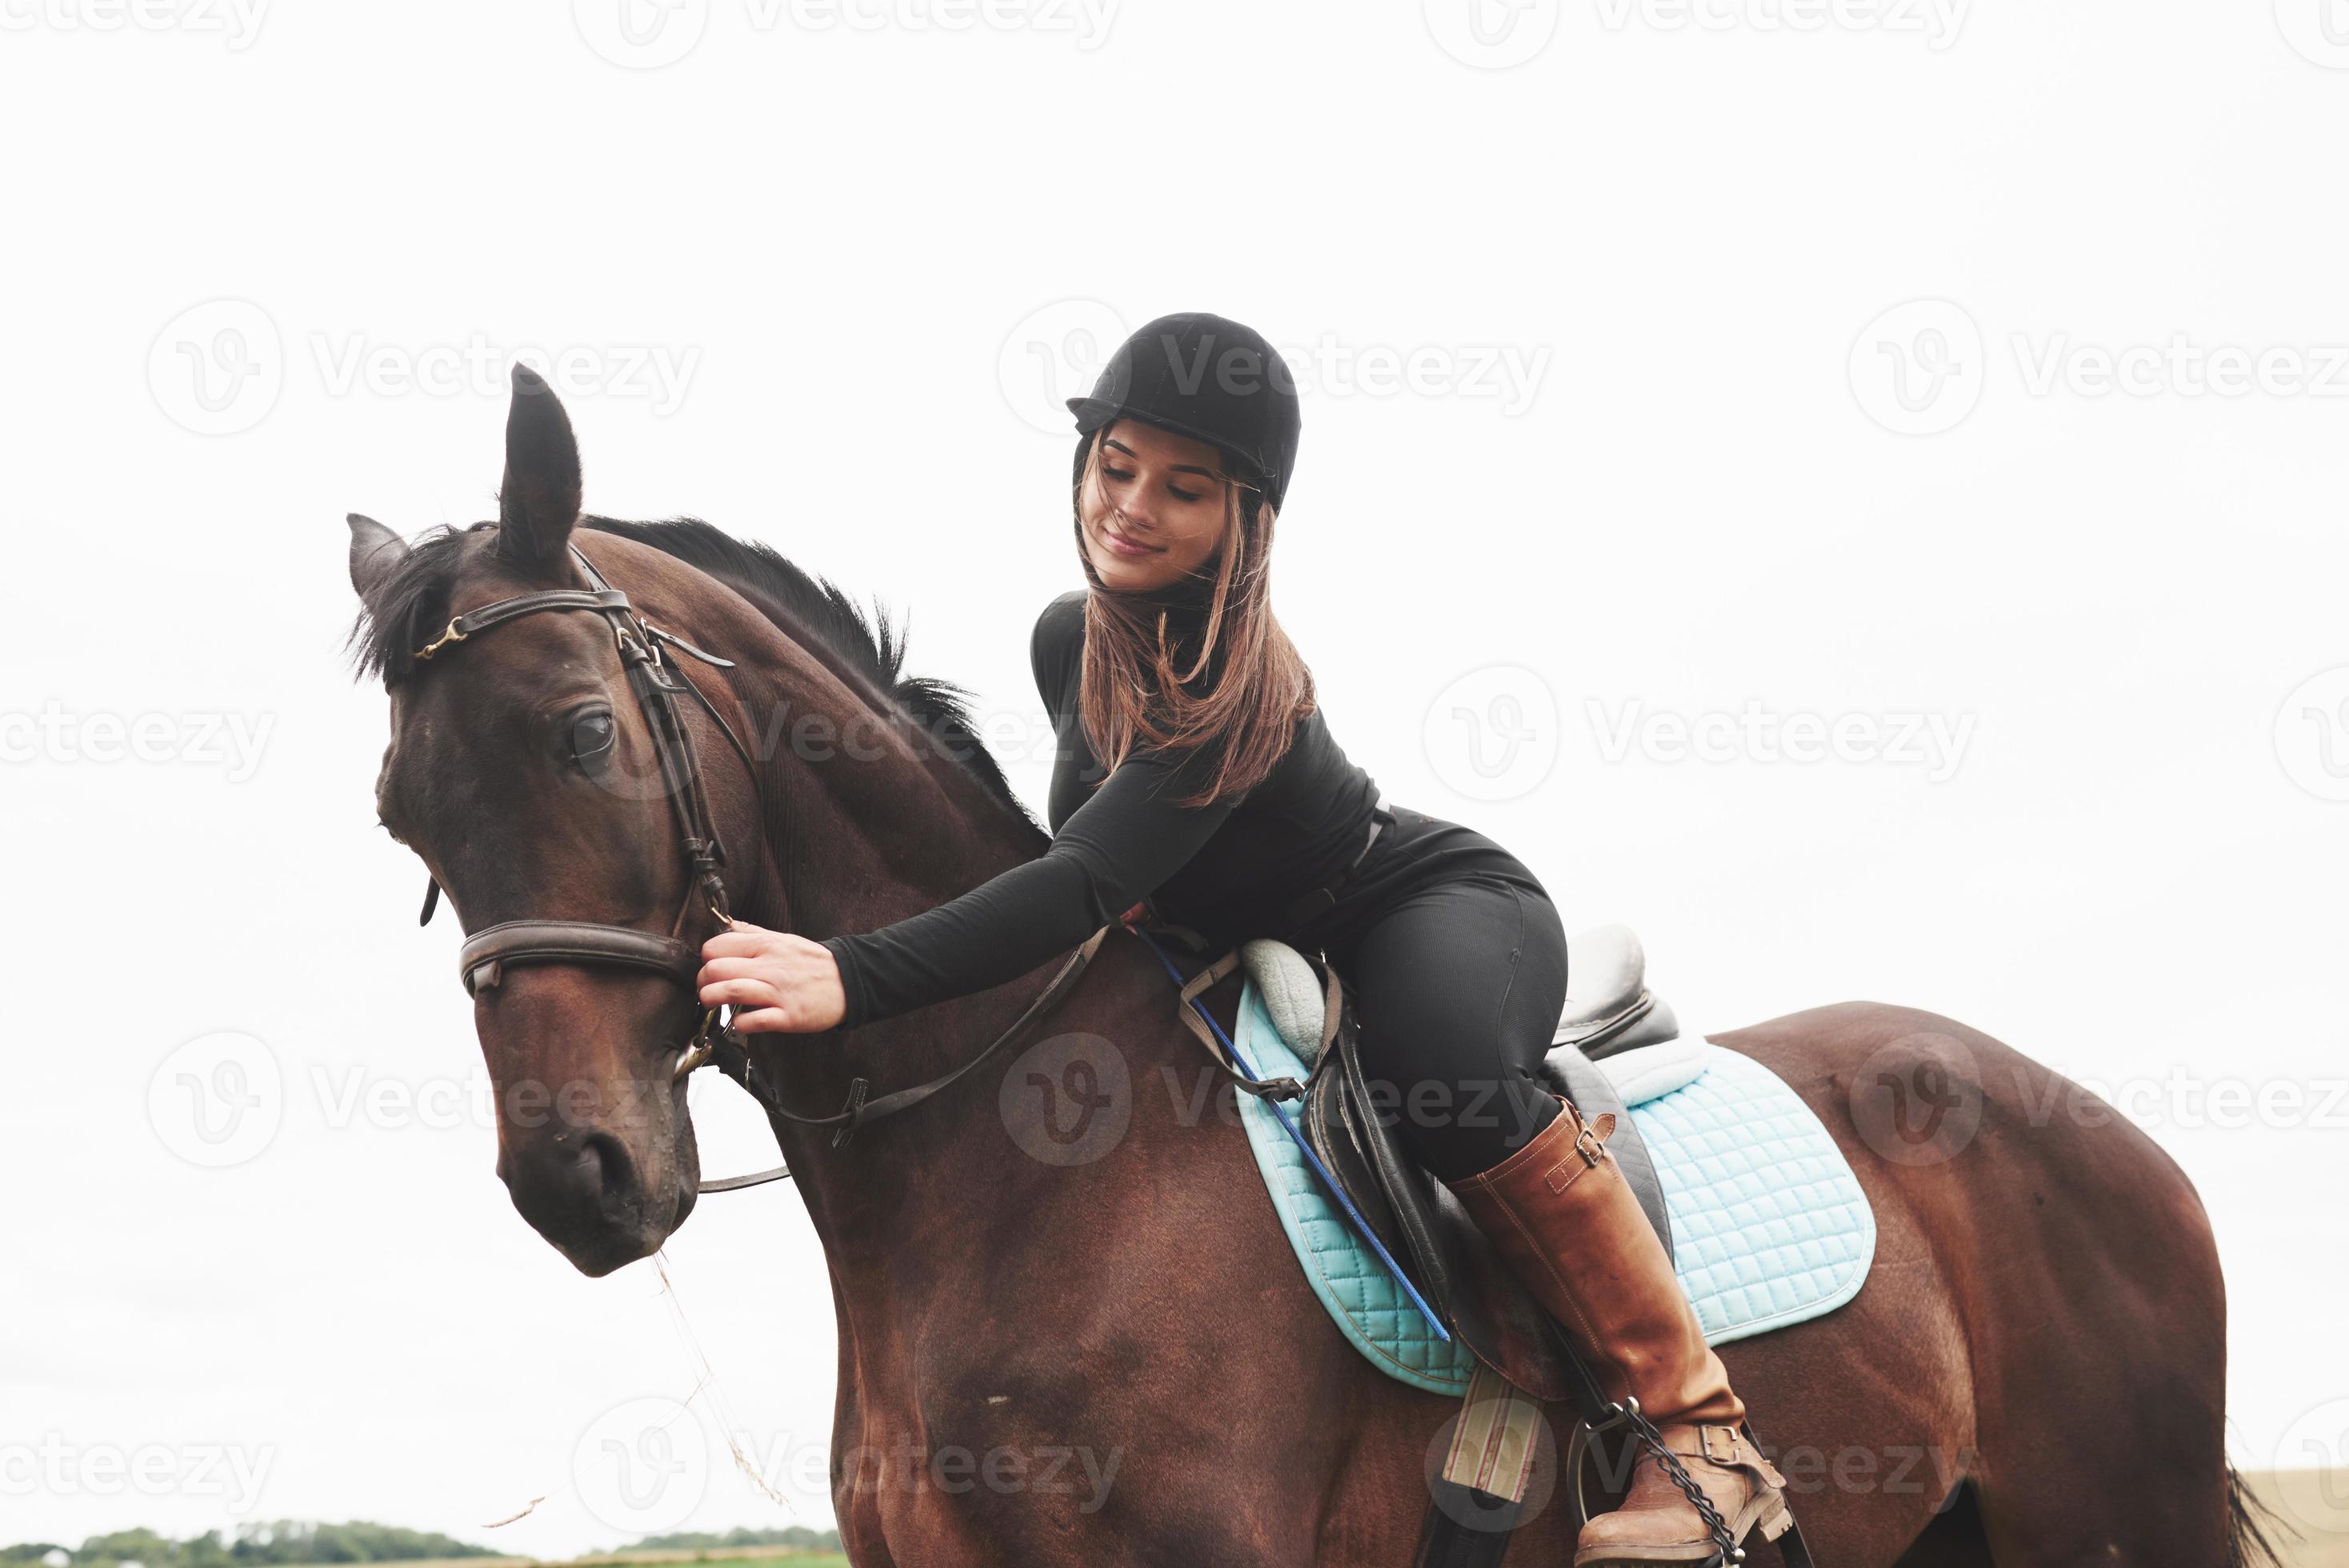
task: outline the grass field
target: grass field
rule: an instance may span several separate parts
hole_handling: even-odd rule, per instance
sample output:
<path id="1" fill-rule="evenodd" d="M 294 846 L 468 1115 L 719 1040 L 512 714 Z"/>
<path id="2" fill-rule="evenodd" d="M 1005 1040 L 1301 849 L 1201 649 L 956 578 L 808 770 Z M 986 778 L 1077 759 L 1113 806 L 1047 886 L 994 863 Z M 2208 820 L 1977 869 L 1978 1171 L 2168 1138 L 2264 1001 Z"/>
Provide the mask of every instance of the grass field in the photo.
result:
<path id="1" fill-rule="evenodd" d="M 651 1550 L 597 1554 L 553 1563 L 523 1557 L 476 1557 L 429 1560 L 381 1564 L 377 1568 L 656 1568 L 659 1565 L 702 1563 L 723 1564 L 723 1568 L 847 1568 L 847 1558 L 836 1553 L 821 1551 L 798 1552 L 771 1545 L 698 1550 Z"/>
<path id="2" fill-rule="evenodd" d="M 2278 1542 L 2289 1568 L 2349 1568 L 2349 1475 L 2332 1475 L 2329 1487 L 2313 1472 L 2281 1474 L 2260 1472 L 2246 1476 L 2254 1493 L 2298 1532 L 2300 1540 L 2280 1532 Z M 542 1564 L 527 1558 L 473 1558 L 383 1565 L 387 1568 L 654 1568 L 663 1564 L 718 1563 L 726 1568 L 848 1568 L 848 1560 L 839 1553 L 825 1552 L 795 1553 L 772 1547 L 740 1547 L 700 1550 L 626 1552 L 580 1558 L 563 1564 Z"/>

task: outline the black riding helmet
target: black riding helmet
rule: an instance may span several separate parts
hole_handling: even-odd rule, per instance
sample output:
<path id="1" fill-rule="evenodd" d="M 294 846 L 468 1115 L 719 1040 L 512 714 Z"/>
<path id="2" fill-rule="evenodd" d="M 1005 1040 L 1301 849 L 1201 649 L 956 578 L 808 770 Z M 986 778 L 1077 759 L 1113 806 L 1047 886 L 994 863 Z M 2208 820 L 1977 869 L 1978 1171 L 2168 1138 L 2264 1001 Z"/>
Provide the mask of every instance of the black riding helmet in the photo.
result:
<path id="1" fill-rule="evenodd" d="M 1257 486 L 1278 513 L 1293 471 L 1302 417 L 1294 377 L 1281 356 L 1261 335 L 1240 324 L 1208 313 L 1182 313 L 1161 317 L 1138 329 L 1112 355 L 1090 396 L 1067 400 L 1080 433 L 1074 472 L 1080 483 L 1092 434 L 1117 418 L 1135 418 L 1216 446 L 1237 464 L 1239 476 Z"/>

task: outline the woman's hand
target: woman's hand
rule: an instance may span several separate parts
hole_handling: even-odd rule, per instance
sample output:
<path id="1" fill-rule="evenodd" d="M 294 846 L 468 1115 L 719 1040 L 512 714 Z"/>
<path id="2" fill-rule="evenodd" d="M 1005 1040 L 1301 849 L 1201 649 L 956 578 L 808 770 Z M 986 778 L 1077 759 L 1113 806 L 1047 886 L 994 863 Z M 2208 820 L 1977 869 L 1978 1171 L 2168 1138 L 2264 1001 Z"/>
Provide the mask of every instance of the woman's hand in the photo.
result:
<path id="1" fill-rule="evenodd" d="M 696 979 L 702 1006 L 730 1005 L 737 1008 L 731 1026 L 739 1032 L 817 1032 L 836 1026 L 845 1016 L 845 997 L 835 960 L 829 949 L 795 934 L 774 932 L 737 920 L 731 929 L 711 937 L 702 947 L 704 965 Z"/>

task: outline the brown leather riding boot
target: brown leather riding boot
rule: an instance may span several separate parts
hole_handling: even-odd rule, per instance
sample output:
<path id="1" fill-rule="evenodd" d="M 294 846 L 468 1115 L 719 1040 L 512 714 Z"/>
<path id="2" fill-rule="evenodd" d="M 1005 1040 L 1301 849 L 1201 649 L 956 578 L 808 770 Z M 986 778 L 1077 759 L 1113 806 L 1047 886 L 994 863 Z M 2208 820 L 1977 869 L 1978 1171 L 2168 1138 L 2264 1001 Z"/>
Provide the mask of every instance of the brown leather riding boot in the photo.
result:
<path id="1" fill-rule="evenodd" d="M 1784 1500 L 1785 1480 L 1737 1430 L 1745 1412 L 1717 1355 L 1705 1344 L 1697 1317 L 1661 1242 L 1605 1143 L 1615 1127 L 1611 1113 L 1587 1126 L 1573 1105 L 1561 1099 L 1561 1112 L 1530 1143 L 1488 1171 L 1448 1184 L 1508 1264 L 1573 1338 L 1613 1401 L 1633 1397 L 1739 1542 L 1757 1524 L 1773 1540 L 1792 1522 Z M 1635 1564 L 1704 1563 L 1716 1548 L 1701 1514 L 1643 1445 L 1622 1507 L 1586 1523 L 1574 1561 L 1577 1568 L 1630 1568 Z"/>

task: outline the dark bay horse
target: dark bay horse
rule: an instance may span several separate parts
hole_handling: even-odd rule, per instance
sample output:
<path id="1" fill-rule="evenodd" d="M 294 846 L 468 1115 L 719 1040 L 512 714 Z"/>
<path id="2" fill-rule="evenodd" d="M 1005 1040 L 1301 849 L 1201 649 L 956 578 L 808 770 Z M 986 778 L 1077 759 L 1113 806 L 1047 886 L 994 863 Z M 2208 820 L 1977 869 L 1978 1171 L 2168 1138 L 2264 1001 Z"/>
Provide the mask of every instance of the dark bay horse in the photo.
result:
<path id="1" fill-rule="evenodd" d="M 840 1347 L 833 1492 L 843 1541 L 859 1564 L 1407 1563 L 1427 1506 L 1432 1453 L 1458 1406 L 1381 1377 L 1340 1336 L 1309 1293 L 1241 1134 L 1193 1093 L 1204 1068 L 1154 955 L 1121 930 L 1052 1015 L 956 1088 L 846 1144 L 778 1119 L 774 1129 L 828 1257 Z M 2241 1563 L 2261 1549 L 2223 1450 L 2224 1294 L 2209 1221 L 2186 1177 L 2143 1133 L 2049 1070 L 1962 1024 L 1897 1006 L 1851 1002 L 1716 1036 L 1790 1081 L 1836 1132 L 1875 1206 L 1880 1232 L 1870 1283 L 1835 1315 L 1725 1347 L 1724 1359 L 1781 1465 L 1817 1560 L 1827 1567 Z M 952 687 L 901 676 L 902 642 L 778 556 L 695 522 L 638 524 L 581 517 L 578 449 L 556 398 L 518 371 L 498 521 L 405 544 L 378 524 L 352 520 L 363 662 L 388 678 L 392 731 L 377 792 L 384 822 L 422 858 L 469 931 L 515 918 L 565 918 L 666 932 L 690 890 L 651 738 L 601 614 L 533 614 L 427 664 L 412 657 L 459 613 L 523 593 L 585 586 L 567 552 L 574 545 L 652 622 L 736 663 L 687 672 L 753 755 L 740 757 L 707 712 L 685 707 L 739 915 L 816 938 L 911 916 L 1041 851 L 1047 841 L 975 738 Z M 683 987 L 648 970 L 548 964 L 512 967 L 474 1006 L 499 1104 L 498 1169 L 522 1214 L 583 1272 L 598 1275 L 653 1253 L 694 1208 L 699 1163 L 675 1060 L 695 1011 Z M 837 1110 L 859 1077 L 879 1094 L 941 1073 L 1002 1030 L 1044 986 L 1050 966 L 1012 984 L 843 1036 L 757 1037 L 756 1072 L 808 1113 Z M 1096 1070 L 1066 1084 L 1121 1130 L 1071 1156 L 1043 1151 L 1011 1108 L 1061 1083 L 1029 1052 L 1082 1037 Z M 1512 1561 L 1565 1562 L 1576 1527 L 1564 1491 L 1541 1480 Z"/>

